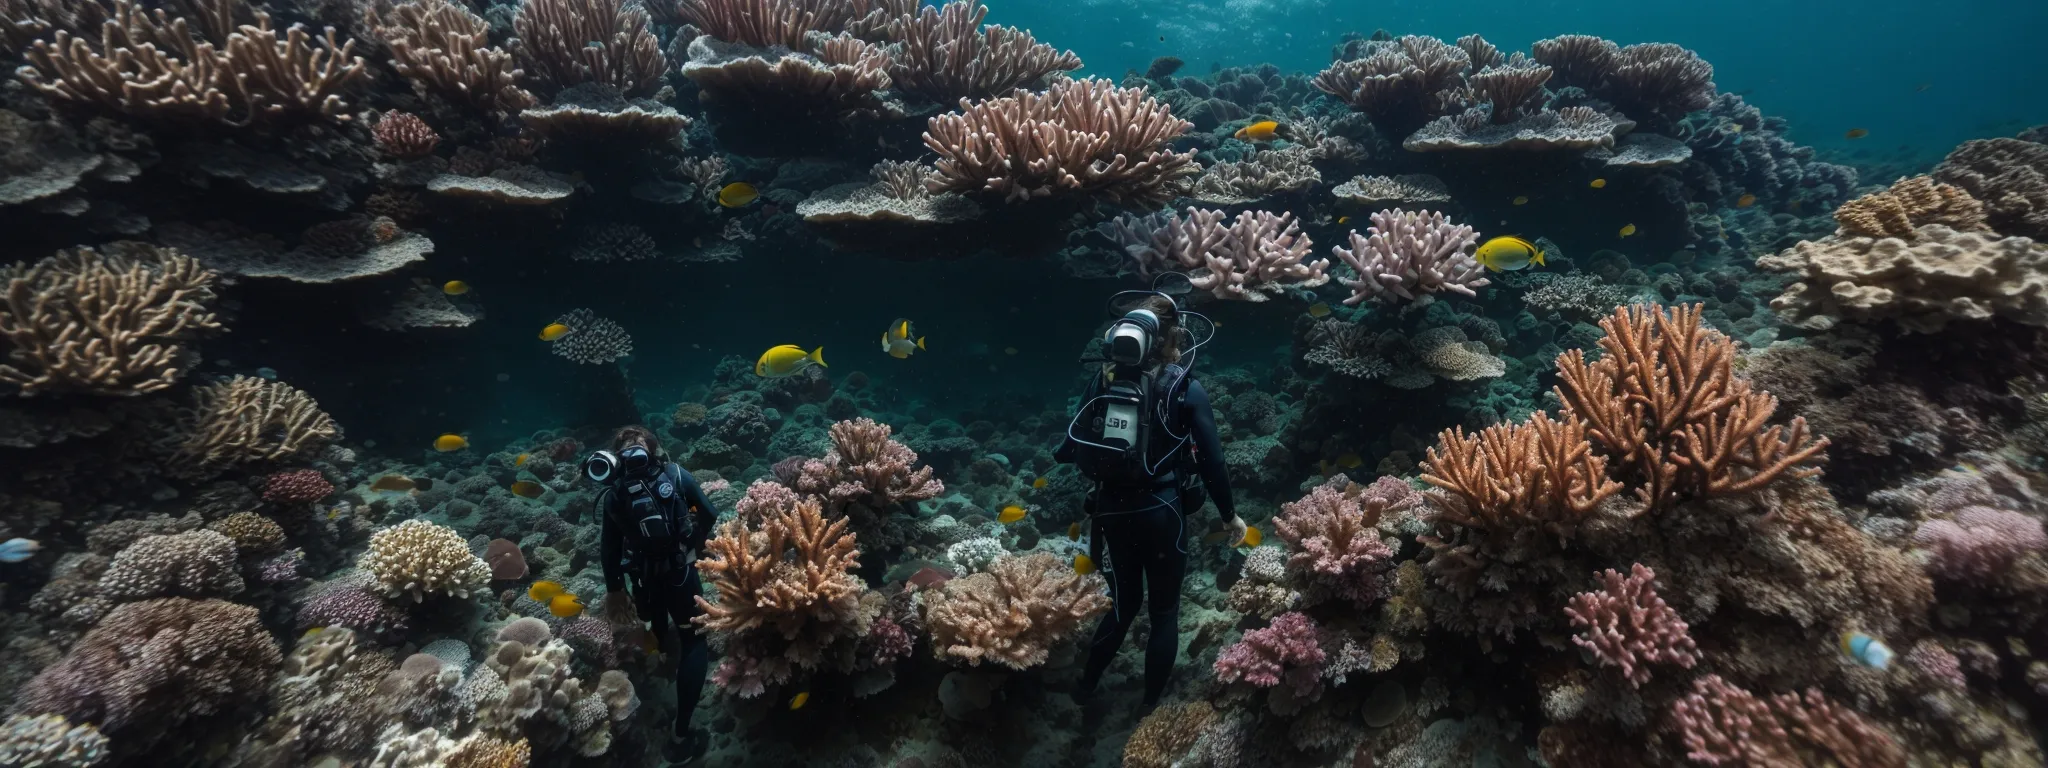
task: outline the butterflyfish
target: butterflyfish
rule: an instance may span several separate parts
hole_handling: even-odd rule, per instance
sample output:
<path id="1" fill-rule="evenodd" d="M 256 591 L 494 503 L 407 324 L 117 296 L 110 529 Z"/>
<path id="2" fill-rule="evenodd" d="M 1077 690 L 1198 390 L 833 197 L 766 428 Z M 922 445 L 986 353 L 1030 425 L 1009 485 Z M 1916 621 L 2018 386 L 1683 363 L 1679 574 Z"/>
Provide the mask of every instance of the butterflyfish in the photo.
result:
<path id="1" fill-rule="evenodd" d="M 1547 253 L 1538 244 L 1516 236 L 1497 236 L 1480 245 L 1474 254 L 1475 260 L 1490 271 L 1500 272 L 1521 270 L 1531 265 L 1545 265 Z"/>
<path id="2" fill-rule="evenodd" d="M 1860 128 L 1849 129 L 1845 134 L 1845 138 L 1851 140 L 1863 138 L 1869 135 L 1870 131 Z"/>
<path id="3" fill-rule="evenodd" d="M 549 610 L 552 615 L 562 618 L 573 618 L 581 614 L 585 609 L 576 595 L 564 593 L 554 596 L 549 602 Z"/>
<path id="4" fill-rule="evenodd" d="M 720 205 L 727 208 L 737 208 L 745 206 L 757 199 L 759 195 L 758 190 L 753 186 L 744 182 L 735 182 L 722 187 L 717 195 L 717 200 Z"/>
<path id="5" fill-rule="evenodd" d="M 1754 205 L 1757 199 L 1755 195 L 1751 194 L 1743 194 L 1737 200 L 1735 205 L 1739 209 L 1745 209 Z"/>
<path id="6" fill-rule="evenodd" d="M 1631 236 L 1637 232 L 1637 227 L 1631 223 L 1623 226 L 1619 231 L 1619 236 L 1624 237 Z"/>
<path id="7" fill-rule="evenodd" d="M 523 498 L 534 499 L 544 495 L 546 488 L 538 483 L 523 480 L 512 483 L 509 488 L 510 492 Z"/>
<path id="8" fill-rule="evenodd" d="M 1233 136 L 1240 140 L 1261 142 L 1276 139 L 1280 123 L 1268 120 L 1255 122 L 1240 129 Z"/>
<path id="9" fill-rule="evenodd" d="M 1886 670 L 1895 653 L 1890 648 L 1880 641 L 1860 631 L 1848 631 L 1840 635 L 1840 646 L 1843 652 L 1858 663 L 1881 671 Z"/>
<path id="10" fill-rule="evenodd" d="M 795 345 L 779 345 L 764 352 L 757 361 L 755 369 L 756 375 L 765 378 L 780 378 L 798 374 L 812 365 L 827 367 L 822 357 L 822 347 L 818 347 L 808 354 Z"/>
<path id="11" fill-rule="evenodd" d="M 1590 182 L 1589 186 L 1594 189 L 1602 189 L 1607 185 L 1607 181 L 1603 178 L 1596 178 Z"/>
<path id="12" fill-rule="evenodd" d="M 1263 541 L 1263 535 L 1258 527 L 1247 525 L 1245 534 L 1236 546 L 1245 547 L 1256 547 L 1261 545 Z"/>
<path id="13" fill-rule="evenodd" d="M 13 563 L 22 562 L 32 557 L 41 549 L 41 545 L 35 540 L 24 538 L 12 538 L 0 543 L 0 562 Z"/>
<path id="14" fill-rule="evenodd" d="M 543 341 L 555 341 L 570 333 L 572 329 L 570 327 L 560 323 L 551 323 L 543 328 L 539 334 L 539 339 Z"/>
<path id="15" fill-rule="evenodd" d="M 459 280 L 452 280 L 445 283 L 442 287 L 444 294 L 452 296 L 457 296 L 469 293 L 470 287 L 466 282 Z"/>
<path id="16" fill-rule="evenodd" d="M 1526 196 L 1517 196 L 1511 200 L 1511 204 L 1515 206 L 1519 206 L 1527 204 L 1530 199 Z"/>
<path id="17" fill-rule="evenodd" d="M 370 486 L 370 490 L 381 491 L 409 491 L 417 488 L 417 483 L 408 477 L 401 475 L 384 475 L 375 480 Z"/>
<path id="18" fill-rule="evenodd" d="M 552 601 L 555 597 L 566 593 L 562 585 L 554 581 L 540 580 L 531 584 L 527 593 L 529 598 L 535 601 L 544 603 Z"/>
<path id="19" fill-rule="evenodd" d="M 469 444 L 465 437 L 451 433 L 440 436 L 434 442 L 434 448 L 441 452 L 450 452 L 465 449 Z"/>
<path id="20" fill-rule="evenodd" d="M 1080 537 L 1081 525 L 1079 522 L 1071 523 L 1067 531 L 1067 538 L 1071 541 L 1078 541 Z"/>
<path id="21" fill-rule="evenodd" d="M 1307 312 L 1311 317 L 1318 318 L 1326 317 L 1332 313 L 1331 307 L 1327 303 L 1321 302 L 1316 302 L 1308 307 Z"/>
<path id="22" fill-rule="evenodd" d="M 1076 573 L 1084 576 L 1095 572 L 1097 566 L 1092 559 L 1086 554 L 1076 554 L 1073 560 L 1073 568 Z"/>
<path id="23" fill-rule="evenodd" d="M 515 467 L 522 467 L 532 456 L 528 453 L 520 453 L 515 458 L 513 462 Z"/>
<path id="24" fill-rule="evenodd" d="M 920 336 L 913 339 L 913 333 L 910 321 L 906 319 L 899 319 L 892 323 L 882 336 L 881 343 L 882 351 L 897 359 L 906 359 L 916 352 L 926 350 L 925 338 Z"/>
<path id="25" fill-rule="evenodd" d="M 1031 485 L 1033 489 L 1044 489 L 1049 484 L 1049 480 L 1044 476 L 1039 476 L 1033 480 Z"/>
<path id="26" fill-rule="evenodd" d="M 1024 518 L 1027 514 L 1027 510 L 1019 505 L 1013 504 L 1004 507 L 999 513 L 997 517 L 998 522 L 1005 524 L 1012 524 Z"/>
<path id="27" fill-rule="evenodd" d="M 811 694 L 807 691 L 797 693 L 792 697 L 788 705 L 788 709 L 792 711 L 799 710 L 808 702 Z"/>

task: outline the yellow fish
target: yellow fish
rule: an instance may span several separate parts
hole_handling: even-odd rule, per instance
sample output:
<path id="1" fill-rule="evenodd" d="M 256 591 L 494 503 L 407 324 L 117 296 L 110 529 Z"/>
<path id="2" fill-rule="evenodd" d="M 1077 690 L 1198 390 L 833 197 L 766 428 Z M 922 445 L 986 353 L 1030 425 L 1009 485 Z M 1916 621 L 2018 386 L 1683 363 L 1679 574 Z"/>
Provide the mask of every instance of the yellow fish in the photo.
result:
<path id="1" fill-rule="evenodd" d="M 538 483 L 523 480 L 512 483 L 509 488 L 510 492 L 521 497 L 531 499 L 538 498 L 544 495 L 546 488 Z"/>
<path id="2" fill-rule="evenodd" d="M 720 205 L 727 208 L 739 208 L 747 205 L 759 197 L 759 191 L 753 186 L 743 182 L 736 182 L 724 186 L 717 195 L 717 200 Z"/>
<path id="3" fill-rule="evenodd" d="M 792 711 L 799 710 L 809 701 L 810 694 L 807 690 L 796 694 L 790 701 L 787 708 Z"/>
<path id="4" fill-rule="evenodd" d="M 1546 251 L 1535 243 L 1516 236 L 1500 236 L 1491 239 L 1480 245 L 1473 257 L 1488 270 L 1500 272 L 1521 270 L 1531 265 L 1545 265 Z"/>
<path id="5" fill-rule="evenodd" d="M 435 439 L 433 446 L 436 450 L 442 452 L 450 452 L 464 449 L 468 447 L 469 443 L 464 437 L 452 433 L 443 435 Z"/>
<path id="6" fill-rule="evenodd" d="M 549 610 L 552 615 L 562 618 L 572 618 L 580 615 L 585 608 L 574 594 L 563 593 L 554 597 L 549 602 Z"/>
<path id="7" fill-rule="evenodd" d="M 1255 122 L 1240 129 L 1233 136 L 1240 140 L 1260 142 L 1276 139 L 1280 123 L 1268 120 Z"/>
<path id="8" fill-rule="evenodd" d="M 1511 200 L 1512 205 L 1517 206 L 1525 205 L 1529 202 L 1529 198 L 1525 196 L 1517 196 Z"/>
<path id="9" fill-rule="evenodd" d="M 1855 128 L 1847 131 L 1844 138 L 1852 140 L 1863 138 L 1869 135 L 1869 130 L 1859 128 Z"/>
<path id="10" fill-rule="evenodd" d="M 301 639 L 309 638 L 317 635 L 324 631 L 324 627 L 318 626 L 313 626 L 304 631 L 301 636 Z"/>
<path id="11" fill-rule="evenodd" d="M 1363 459 L 1358 453 L 1346 453 L 1339 456 L 1337 460 L 1337 466 L 1347 469 L 1357 468 L 1363 465 Z"/>
<path id="12" fill-rule="evenodd" d="M 1032 481 L 1032 488 L 1037 489 L 1043 489 L 1049 484 L 1049 480 L 1044 476 L 1039 476 Z"/>
<path id="13" fill-rule="evenodd" d="M 402 475 L 386 475 L 379 478 L 371 484 L 370 489 L 377 491 L 410 491 L 417 487 L 416 483 L 409 478 Z"/>
<path id="14" fill-rule="evenodd" d="M 1247 547 L 1256 547 L 1261 545 L 1263 540 L 1262 532 L 1255 526 L 1247 526 L 1245 534 L 1241 540 L 1236 546 Z"/>
<path id="15" fill-rule="evenodd" d="M 1093 560 L 1088 556 L 1084 554 L 1076 554 L 1073 560 L 1073 568 L 1076 573 L 1080 575 L 1087 575 L 1095 572 L 1096 566 Z"/>
<path id="16" fill-rule="evenodd" d="M 1623 226 L 1619 231 L 1619 237 L 1626 237 L 1631 236 L 1637 232 L 1637 228 L 1633 223 Z"/>
<path id="17" fill-rule="evenodd" d="M 1590 187 L 1594 189 L 1601 189 L 1606 186 L 1607 182 L 1604 178 L 1596 178 L 1590 182 Z"/>
<path id="18" fill-rule="evenodd" d="M 539 339 L 543 341 L 554 341 L 570 333 L 572 329 L 564 324 L 557 323 L 553 323 L 544 327 L 539 334 Z"/>
<path id="19" fill-rule="evenodd" d="M 997 519 L 1001 524 L 1012 524 L 1025 517 L 1028 512 L 1024 507 L 1013 504 L 1004 507 L 999 513 Z"/>
<path id="20" fill-rule="evenodd" d="M 1318 318 L 1326 317 L 1331 314 L 1332 310 L 1328 304 L 1323 302 L 1316 302 L 1308 307 L 1307 312 L 1311 317 Z"/>
<path id="21" fill-rule="evenodd" d="M 1744 194 L 1737 199 L 1736 204 L 1737 209 L 1745 209 L 1754 205 L 1757 200 L 1756 196 L 1752 194 Z"/>
<path id="22" fill-rule="evenodd" d="M 515 467 L 522 467 L 530 459 L 531 455 L 528 453 L 522 453 L 517 455 L 513 463 Z"/>
<path id="23" fill-rule="evenodd" d="M 1079 522 L 1071 523 L 1067 531 L 1067 536 L 1070 541 L 1078 541 L 1080 537 L 1081 526 Z"/>
<path id="24" fill-rule="evenodd" d="M 452 280 L 445 283 L 442 287 L 444 294 L 454 296 L 466 294 L 470 289 L 469 285 L 465 282 L 460 280 Z"/>
<path id="25" fill-rule="evenodd" d="M 566 594 L 562 586 L 557 582 L 541 580 L 531 584 L 527 593 L 530 599 L 544 603 L 552 601 L 555 597 Z"/>
<path id="26" fill-rule="evenodd" d="M 1350 219 L 1350 216 L 1341 216 L 1337 218 L 1337 223 L 1341 225 L 1347 224 Z"/>
<path id="27" fill-rule="evenodd" d="M 919 335 L 913 342 L 911 324 L 907 319 L 899 319 L 886 330 L 881 339 L 882 351 L 897 359 L 908 359 L 914 352 L 926 350 L 925 338 Z"/>
<path id="28" fill-rule="evenodd" d="M 812 365 L 827 367 L 822 357 L 822 346 L 807 354 L 797 345 L 779 345 L 768 350 L 758 359 L 755 370 L 756 375 L 765 378 L 782 378 L 799 373 Z"/>

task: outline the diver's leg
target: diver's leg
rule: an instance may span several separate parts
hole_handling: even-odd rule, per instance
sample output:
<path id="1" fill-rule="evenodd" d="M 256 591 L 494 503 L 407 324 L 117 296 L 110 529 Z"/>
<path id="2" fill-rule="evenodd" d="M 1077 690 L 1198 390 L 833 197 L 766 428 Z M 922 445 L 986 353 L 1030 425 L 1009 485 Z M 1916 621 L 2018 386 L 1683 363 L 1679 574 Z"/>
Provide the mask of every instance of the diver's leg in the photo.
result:
<path id="1" fill-rule="evenodd" d="M 1147 540 L 1155 543 L 1143 565 L 1150 605 L 1145 674 L 1146 695 L 1143 703 L 1148 708 L 1156 704 L 1166 689 L 1177 657 L 1179 640 L 1178 619 L 1182 584 L 1186 568 L 1184 517 L 1175 503 L 1172 507 L 1155 511 L 1146 521 L 1151 533 Z"/>
<path id="2" fill-rule="evenodd" d="M 685 577 L 668 595 L 670 613 L 674 616 L 677 626 L 677 639 L 680 646 L 676 676 L 678 711 L 674 729 L 678 735 L 687 733 L 707 678 L 708 649 L 705 637 L 699 633 L 692 620 L 701 612 L 693 597 L 701 594 L 700 577 L 694 567 L 684 569 Z"/>
<path id="3" fill-rule="evenodd" d="M 1129 628 L 1143 604 L 1143 561 L 1146 556 L 1142 531 L 1128 523 L 1129 513 L 1097 519 L 1095 535 L 1101 537 L 1109 555 L 1109 582 L 1113 609 L 1102 617 L 1092 641 L 1080 689 L 1084 694 L 1092 692 L 1118 652 Z"/>

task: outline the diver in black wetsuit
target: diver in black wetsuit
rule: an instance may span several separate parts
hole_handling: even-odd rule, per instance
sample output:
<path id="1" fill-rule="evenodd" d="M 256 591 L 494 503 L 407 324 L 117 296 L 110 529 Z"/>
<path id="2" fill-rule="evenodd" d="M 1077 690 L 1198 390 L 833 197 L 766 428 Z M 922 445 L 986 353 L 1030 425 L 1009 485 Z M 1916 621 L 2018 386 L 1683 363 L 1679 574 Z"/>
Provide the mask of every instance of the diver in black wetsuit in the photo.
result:
<path id="1" fill-rule="evenodd" d="M 586 475 L 603 486 L 595 503 L 601 522 L 601 562 L 608 589 L 601 610 L 614 626 L 638 626 L 644 616 L 662 647 L 678 659 L 676 682 L 679 711 L 663 755 L 673 764 L 689 763 L 704 751 L 705 741 L 689 728 L 706 676 L 708 660 L 705 640 L 690 621 L 699 613 L 695 598 L 702 592 L 695 562 L 716 522 L 717 512 L 690 473 L 660 454 L 659 443 L 648 429 L 630 425 L 617 431 L 611 451 L 599 451 L 584 463 Z M 675 641 L 668 640 L 666 629 L 671 620 L 677 628 Z"/>
<path id="2" fill-rule="evenodd" d="M 1236 516 L 1213 412 L 1205 390 L 1179 362 L 1188 335 L 1181 325 L 1182 313 L 1169 295 L 1155 292 L 1125 292 L 1142 297 L 1105 333 L 1106 366 L 1083 394 L 1081 408 L 1054 458 L 1075 464 L 1097 484 L 1086 505 L 1091 523 L 1091 544 L 1105 549 L 1113 606 L 1095 631 L 1079 695 L 1089 697 L 1122 645 L 1123 639 L 1149 594 L 1150 635 L 1145 664 L 1145 707 L 1155 706 L 1165 689 L 1178 652 L 1178 610 L 1187 557 L 1185 517 L 1200 507 L 1204 489 L 1237 541 L 1247 526 Z"/>

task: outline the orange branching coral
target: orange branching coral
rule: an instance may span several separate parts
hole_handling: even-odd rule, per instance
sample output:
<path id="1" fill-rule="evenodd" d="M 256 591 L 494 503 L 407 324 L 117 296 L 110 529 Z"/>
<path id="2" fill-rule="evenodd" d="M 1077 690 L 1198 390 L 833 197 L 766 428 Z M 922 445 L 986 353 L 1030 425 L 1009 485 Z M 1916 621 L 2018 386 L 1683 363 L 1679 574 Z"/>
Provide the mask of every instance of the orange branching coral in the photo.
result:
<path id="1" fill-rule="evenodd" d="M 839 635 L 835 626 L 854 622 L 865 585 L 853 572 L 858 566 L 859 550 L 844 518 L 827 521 L 817 501 L 805 499 L 764 512 L 756 528 L 743 519 L 730 520 L 708 543 L 696 567 L 716 587 L 717 602 L 696 598 L 703 612 L 694 622 L 711 632 L 738 633 L 768 627 L 793 643 L 811 639 L 819 649 Z"/>
<path id="2" fill-rule="evenodd" d="M 943 492 L 944 484 L 933 478 L 933 469 L 928 466 L 912 468 L 918 461 L 917 453 L 891 438 L 892 427 L 863 417 L 835 423 L 828 430 L 833 447 L 823 459 L 805 461 L 796 467 L 789 480 L 797 491 L 822 499 L 827 511 L 836 517 L 848 512 L 849 506 L 859 506 L 869 513 L 880 514 L 901 503 L 930 499 Z"/>
<path id="3" fill-rule="evenodd" d="M 51 392 L 83 392 L 108 395 L 139 395 L 170 387 L 191 362 L 181 342 L 221 328 L 211 310 L 215 274 L 190 257 L 141 243 L 124 241 L 103 246 L 65 251 L 31 265 L 0 268 L 0 334 L 11 348 L 0 368 L 0 384 L 13 385 L 22 396 Z"/>
<path id="4" fill-rule="evenodd" d="M 1438 503 L 1440 518 L 1467 528 L 1498 529 L 1536 523 L 1564 538 L 1603 501 L 1622 490 L 1622 485 L 1606 476 L 1607 458 L 1592 454 L 1584 423 L 1574 419 L 1557 420 L 1539 411 L 1527 423 L 1495 425 L 1471 436 L 1458 427 L 1441 434 L 1438 445 L 1428 449 L 1422 478 L 1463 503 Z"/>
<path id="5" fill-rule="evenodd" d="M 1104 594 L 1101 576 L 1075 574 L 1062 560 L 1050 554 L 1041 553 L 1024 556 L 1004 556 L 993 561 L 984 572 L 947 582 L 941 590 L 925 593 L 924 618 L 931 632 L 935 654 L 940 658 L 964 661 L 973 666 L 987 661 L 1023 671 L 1046 661 L 1051 646 L 1071 636 L 1080 626 L 1109 609 L 1111 600 Z"/>
<path id="6" fill-rule="evenodd" d="M 1914 239 L 1916 227 L 1927 224 L 1943 224 L 1959 231 L 1987 231 L 1984 205 L 1961 188 L 1936 182 L 1928 175 L 1899 179 L 1890 188 L 1848 201 L 1837 209 L 1834 215 L 1843 233 L 1854 236 Z"/>
<path id="7" fill-rule="evenodd" d="M 1138 88 L 1124 89 L 1104 79 L 1058 81 L 1043 93 L 1022 91 L 1014 95 L 975 102 L 962 100 L 959 111 L 930 118 L 924 141 L 938 156 L 935 175 L 927 182 L 932 192 L 988 193 L 1012 202 L 1059 196 L 1097 196 L 1114 203 L 1155 207 L 1172 200 L 1199 166 L 1193 162 L 1194 152 L 1174 153 L 1168 143 L 1192 128 L 1192 123 L 1174 117 L 1169 107 Z"/>
<path id="8" fill-rule="evenodd" d="M 1606 355 L 1590 364 L 1580 350 L 1568 351 L 1556 361 L 1561 383 L 1556 389 L 1568 421 L 1584 421 L 1586 434 L 1616 466 L 1650 510 L 1665 507 L 1682 497 L 1703 498 L 1747 493 L 1783 477 L 1808 477 L 1820 471 L 1804 464 L 1822 458 L 1827 439 L 1809 439 L 1803 418 L 1794 418 L 1789 426 L 1767 426 L 1778 404 L 1774 396 L 1755 390 L 1733 372 L 1735 345 L 1724 335 L 1702 325 L 1699 305 L 1665 308 L 1638 306 L 1619 308 L 1600 324 L 1607 334 L 1599 343 Z"/>

